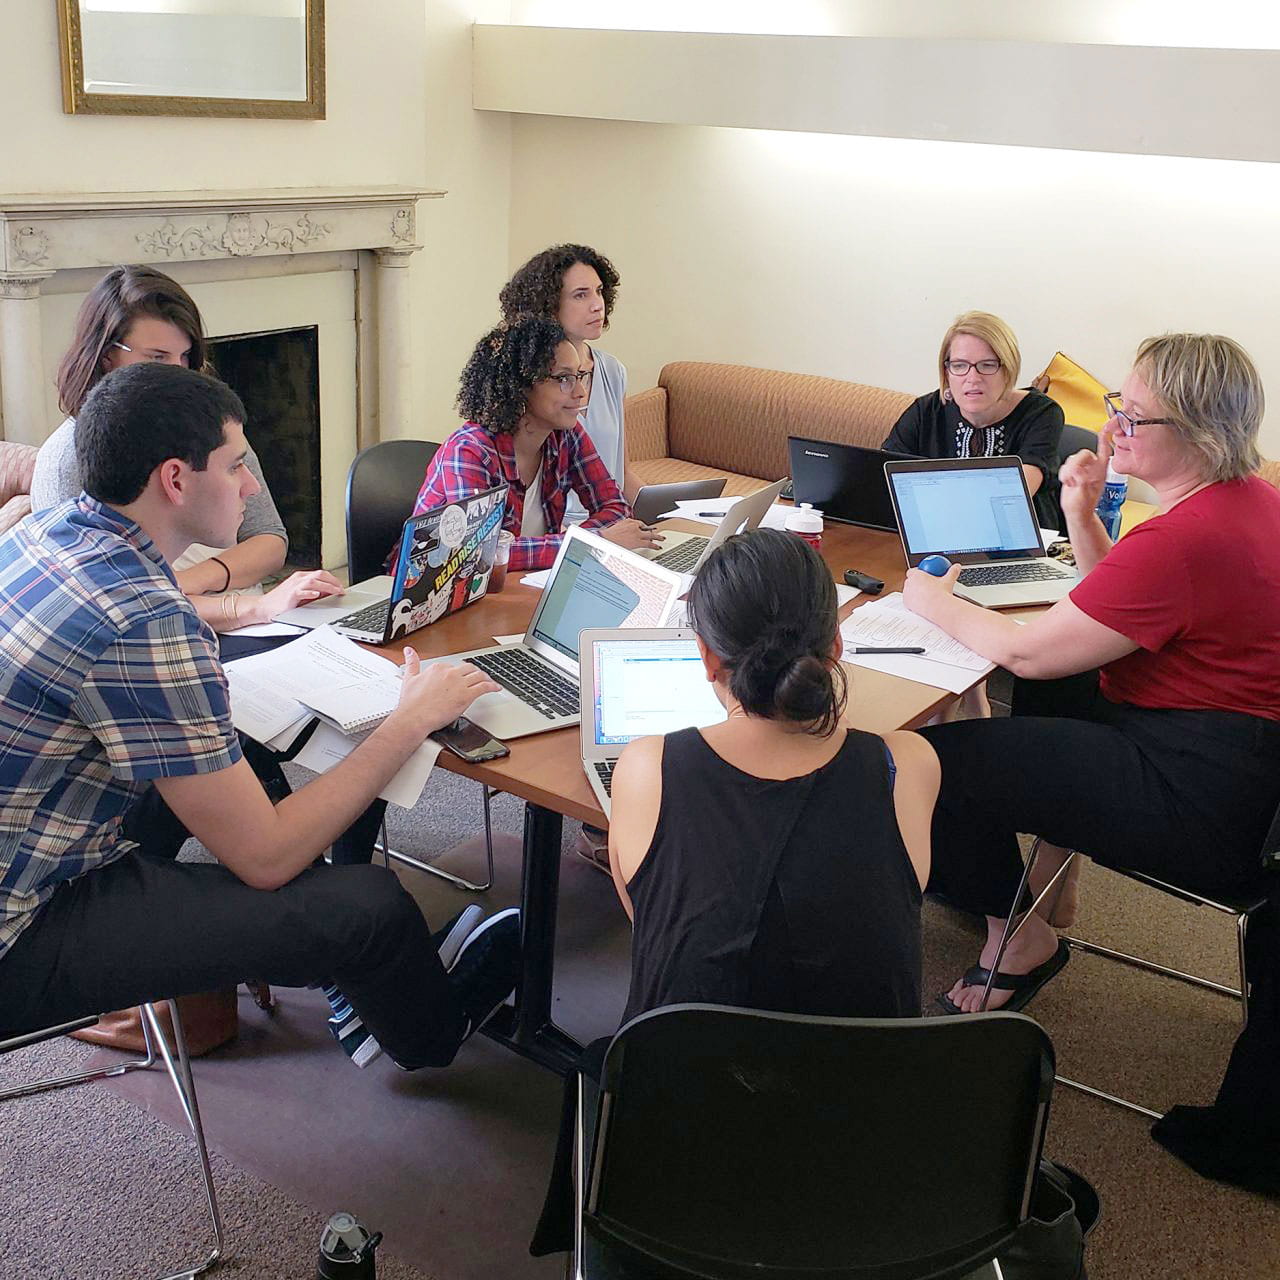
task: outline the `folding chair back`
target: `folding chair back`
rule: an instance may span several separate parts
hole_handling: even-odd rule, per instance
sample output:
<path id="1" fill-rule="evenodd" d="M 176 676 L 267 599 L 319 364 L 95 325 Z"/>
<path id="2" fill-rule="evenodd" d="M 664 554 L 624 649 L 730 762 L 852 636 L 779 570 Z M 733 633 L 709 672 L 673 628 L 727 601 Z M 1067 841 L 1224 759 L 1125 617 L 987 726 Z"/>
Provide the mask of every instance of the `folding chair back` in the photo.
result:
<path id="1" fill-rule="evenodd" d="M 966 1275 L 992 1257 L 1026 1215 L 1043 1139 L 1053 1076 L 1053 1049 L 1042 1028 L 1024 1016 L 998 1013 L 962 1019 L 853 1020 L 831 1019 L 684 1004 L 643 1014 L 619 1031 L 605 1059 L 597 1138 L 586 1187 L 583 1229 L 613 1255 L 642 1263 L 647 1276 L 855 1277 L 882 1280 Z"/>

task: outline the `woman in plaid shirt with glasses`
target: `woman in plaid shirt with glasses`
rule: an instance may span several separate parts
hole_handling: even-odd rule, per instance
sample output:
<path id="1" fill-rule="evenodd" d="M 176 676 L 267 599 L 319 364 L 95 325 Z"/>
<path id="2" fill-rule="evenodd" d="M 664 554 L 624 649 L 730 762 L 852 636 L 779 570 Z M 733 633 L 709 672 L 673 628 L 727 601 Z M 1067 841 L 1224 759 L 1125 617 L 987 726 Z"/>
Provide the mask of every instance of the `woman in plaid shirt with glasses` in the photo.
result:
<path id="1" fill-rule="evenodd" d="M 570 492 L 577 495 L 588 515 L 581 526 L 629 549 L 658 548 L 660 539 L 653 529 L 633 519 L 630 508 L 577 417 L 587 402 L 590 372 L 556 320 L 526 314 L 489 332 L 480 340 L 462 374 L 457 404 L 467 421 L 441 445 L 428 468 L 415 505 L 415 514 L 455 502 L 505 481 L 509 486 L 504 528 L 516 535 L 509 566 L 514 572 L 551 566 L 561 541 L 565 510 Z"/>

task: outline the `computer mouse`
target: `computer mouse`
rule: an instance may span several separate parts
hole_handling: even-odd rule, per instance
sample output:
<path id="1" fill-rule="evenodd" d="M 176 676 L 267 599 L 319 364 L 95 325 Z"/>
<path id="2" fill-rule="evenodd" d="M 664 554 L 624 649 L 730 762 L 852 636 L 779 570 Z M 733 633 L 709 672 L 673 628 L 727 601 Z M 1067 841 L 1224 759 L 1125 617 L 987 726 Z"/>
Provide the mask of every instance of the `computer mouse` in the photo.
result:
<path id="1" fill-rule="evenodd" d="M 932 554 L 923 558 L 919 563 L 917 568 L 934 576 L 943 577 L 951 567 L 951 561 L 945 556 L 938 554 Z"/>

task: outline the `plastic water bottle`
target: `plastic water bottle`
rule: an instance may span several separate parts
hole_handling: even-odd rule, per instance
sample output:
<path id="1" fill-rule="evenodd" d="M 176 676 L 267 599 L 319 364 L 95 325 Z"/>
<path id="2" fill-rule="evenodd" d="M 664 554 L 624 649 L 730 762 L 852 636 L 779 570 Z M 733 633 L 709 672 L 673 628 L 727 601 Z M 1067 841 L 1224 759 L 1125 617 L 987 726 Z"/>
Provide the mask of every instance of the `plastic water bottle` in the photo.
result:
<path id="1" fill-rule="evenodd" d="M 785 528 L 808 542 L 816 550 L 821 551 L 822 535 L 824 526 L 822 512 L 814 508 L 812 504 L 807 502 L 801 504 L 790 512 L 785 521 Z"/>
<path id="2" fill-rule="evenodd" d="M 322 1234 L 316 1276 L 317 1280 L 376 1280 L 376 1267 L 374 1252 L 382 1238 L 381 1232 L 371 1234 L 350 1212 L 338 1211 L 330 1217 Z"/>
<path id="3" fill-rule="evenodd" d="M 1128 481 L 1127 476 L 1116 472 L 1109 460 L 1106 481 L 1102 495 L 1096 507 L 1096 513 L 1103 525 L 1110 539 L 1114 542 L 1119 536 L 1121 520 L 1121 509 L 1126 499 Z"/>

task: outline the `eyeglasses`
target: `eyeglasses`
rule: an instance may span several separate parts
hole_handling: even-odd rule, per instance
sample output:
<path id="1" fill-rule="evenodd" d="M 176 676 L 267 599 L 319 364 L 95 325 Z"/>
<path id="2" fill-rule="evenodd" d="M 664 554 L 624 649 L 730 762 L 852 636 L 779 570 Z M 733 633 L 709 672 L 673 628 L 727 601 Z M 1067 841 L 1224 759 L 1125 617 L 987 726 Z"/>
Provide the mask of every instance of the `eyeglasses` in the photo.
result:
<path id="1" fill-rule="evenodd" d="M 173 363 L 168 353 L 163 353 L 145 355 L 144 358 L 156 363 Z M 135 349 L 116 339 L 110 345 L 131 354 L 135 354 Z M 189 367 L 190 353 L 189 350 L 177 356 L 177 363 L 185 367 Z"/>
<path id="2" fill-rule="evenodd" d="M 1123 398 L 1122 392 L 1106 392 L 1102 398 L 1109 416 L 1118 421 L 1121 433 L 1127 437 L 1132 437 L 1135 433 L 1135 428 L 1139 426 L 1156 425 L 1175 425 L 1171 420 L 1157 418 L 1135 419 L 1122 409 Z"/>
<path id="3" fill-rule="evenodd" d="M 575 383 L 586 386 L 592 376 L 592 370 L 588 369 L 572 373 L 547 375 L 542 381 L 553 381 L 557 383 L 561 392 L 568 394 L 572 391 Z"/>
<path id="4" fill-rule="evenodd" d="M 989 376 L 996 374 L 1002 367 L 999 359 L 991 358 L 974 362 L 960 359 L 950 360 L 945 361 L 945 367 L 948 373 L 954 376 L 965 376 L 971 368 L 975 368 L 980 375 Z"/>

